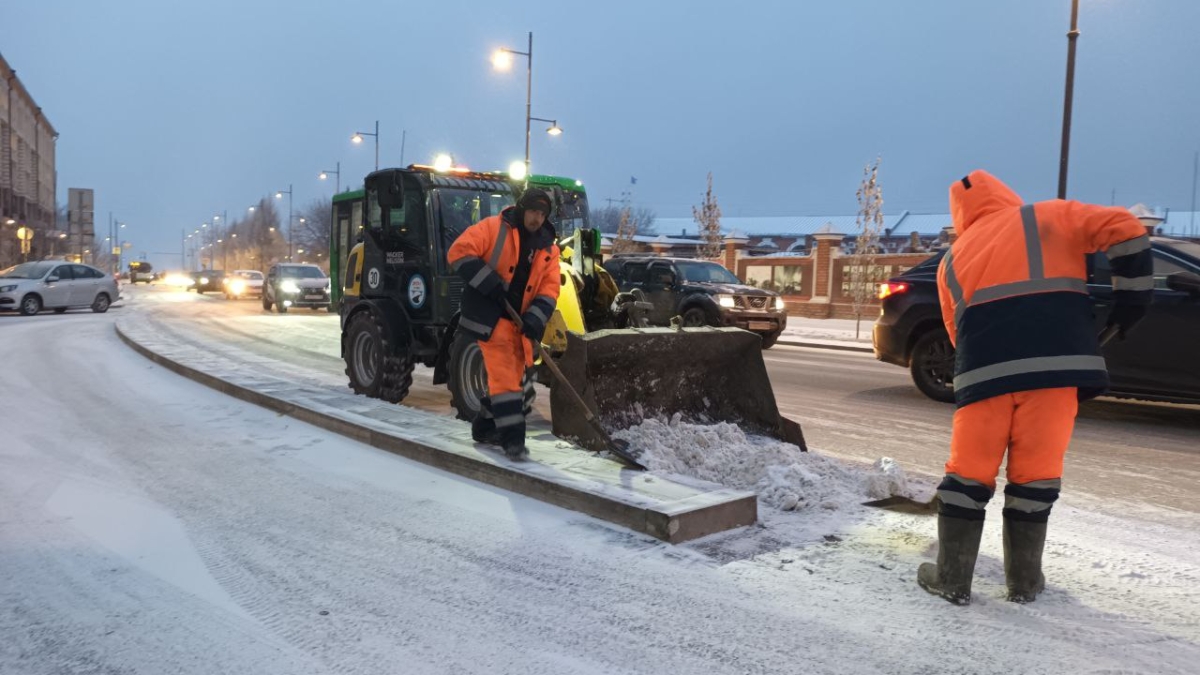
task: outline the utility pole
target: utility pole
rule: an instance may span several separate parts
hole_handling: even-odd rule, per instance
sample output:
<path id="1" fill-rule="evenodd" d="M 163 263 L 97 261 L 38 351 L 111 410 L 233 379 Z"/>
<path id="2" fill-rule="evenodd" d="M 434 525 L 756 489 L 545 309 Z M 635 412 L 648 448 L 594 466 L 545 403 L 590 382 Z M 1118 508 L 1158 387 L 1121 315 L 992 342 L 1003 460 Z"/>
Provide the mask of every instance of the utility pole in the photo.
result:
<path id="1" fill-rule="evenodd" d="M 1068 53 L 1063 115 L 1063 122 L 1058 190 L 1057 198 L 1066 200 L 1069 151 L 1071 118 L 1072 114 L 1074 77 L 1077 37 L 1079 36 L 1078 23 L 1078 0 L 1072 0 L 1071 23 L 1068 35 Z"/>

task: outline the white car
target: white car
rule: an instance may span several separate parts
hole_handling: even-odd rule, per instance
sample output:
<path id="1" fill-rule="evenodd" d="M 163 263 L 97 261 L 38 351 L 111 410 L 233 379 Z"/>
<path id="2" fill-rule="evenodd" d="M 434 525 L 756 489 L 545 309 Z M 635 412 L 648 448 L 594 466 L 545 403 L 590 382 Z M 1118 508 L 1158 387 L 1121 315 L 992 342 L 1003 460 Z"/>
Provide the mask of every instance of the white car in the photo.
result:
<path id="1" fill-rule="evenodd" d="M 91 308 L 93 312 L 101 313 L 106 312 L 111 304 L 119 298 L 119 287 L 113 276 L 91 266 L 60 261 L 39 261 L 23 263 L 0 271 L 0 311 L 18 311 L 25 316 L 34 315 L 45 309 L 51 309 L 56 313 L 62 313 L 71 308 Z"/>
<path id="2" fill-rule="evenodd" d="M 223 282 L 223 289 L 225 297 L 230 300 L 248 297 L 261 297 L 263 292 L 264 276 L 261 272 L 254 270 L 235 270 L 225 276 Z"/>

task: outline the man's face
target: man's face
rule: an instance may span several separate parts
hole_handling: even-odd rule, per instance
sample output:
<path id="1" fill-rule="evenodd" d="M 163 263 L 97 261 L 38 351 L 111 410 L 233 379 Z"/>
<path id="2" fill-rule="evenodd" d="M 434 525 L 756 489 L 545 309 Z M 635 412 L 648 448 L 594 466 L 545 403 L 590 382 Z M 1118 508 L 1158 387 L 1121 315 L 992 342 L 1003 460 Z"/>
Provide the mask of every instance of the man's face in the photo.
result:
<path id="1" fill-rule="evenodd" d="M 546 215 L 541 210 L 528 209 L 524 209 L 524 226 L 527 231 L 531 233 L 537 232 L 543 225 L 546 219 Z"/>

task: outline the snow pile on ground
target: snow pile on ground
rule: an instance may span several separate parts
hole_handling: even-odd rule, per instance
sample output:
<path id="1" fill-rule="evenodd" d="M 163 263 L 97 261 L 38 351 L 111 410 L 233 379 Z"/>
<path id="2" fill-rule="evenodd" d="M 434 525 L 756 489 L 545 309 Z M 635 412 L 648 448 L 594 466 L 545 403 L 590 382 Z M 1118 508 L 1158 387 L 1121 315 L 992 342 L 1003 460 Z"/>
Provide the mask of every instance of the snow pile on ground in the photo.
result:
<path id="1" fill-rule="evenodd" d="M 756 492 L 763 503 L 784 510 L 820 508 L 834 510 L 868 500 L 908 493 L 907 479 L 902 468 L 890 458 L 882 458 L 870 469 L 862 469 L 835 459 L 800 450 L 797 446 L 767 437 L 747 434 L 735 424 L 725 422 L 709 425 L 685 423 L 677 413 L 671 420 L 649 419 L 639 425 L 616 432 L 612 436 L 628 441 L 640 454 L 639 459 L 649 471 L 687 476 Z"/>

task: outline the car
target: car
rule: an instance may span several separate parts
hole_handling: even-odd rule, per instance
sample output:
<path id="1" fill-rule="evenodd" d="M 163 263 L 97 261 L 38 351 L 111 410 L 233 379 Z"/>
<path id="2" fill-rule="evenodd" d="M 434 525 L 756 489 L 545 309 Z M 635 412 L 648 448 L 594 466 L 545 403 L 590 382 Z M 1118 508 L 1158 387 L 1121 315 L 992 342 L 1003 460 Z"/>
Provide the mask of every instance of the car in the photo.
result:
<path id="1" fill-rule="evenodd" d="M 191 274 L 193 283 L 189 288 L 200 294 L 223 290 L 223 281 L 225 276 L 225 272 L 221 270 L 202 270 Z"/>
<path id="2" fill-rule="evenodd" d="M 0 311 L 18 311 L 24 315 L 34 315 L 45 309 L 50 309 L 57 313 L 62 313 L 72 308 L 91 308 L 93 312 L 104 313 L 119 297 L 119 287 L 112 275 L 88 265 L 58 261 L 39 261 L 19 264 L 0 272 Z"/>
<path id="3" fill-rule="evenodd" d="M 264 274 L 256 270 L 235 270 L 223 278 L 223 289 L 226 299 L 239 299 L 247 297 L 261 297 L 263 292 Z"/>
<path id="4" fill-rule="evenodd" d="M 731 272 L 720 264 L 705 260 L 644 255 L 616 255 L 603 264 L 623 293 L 640 290 L 654 309 L 647 310 L 649 325 L 669 326 L 673 318 L 679 316 L 683 326 L 732 326 L 760 334 L 763 349 L 772 347 L 786 327 L 787 315 L 784 301 L 778 293 L 744 284 Z"/>
<path id="5" fill-rule="evenodd" d="M 332 312 L 331 295 L 331 280 L 319 266 L 309 264 L 277 263 L 270 268 L 263 286 L 262 299 L 263 309 L 269 311 L 274 307 L 277 312 L 281 314 L 294 307 L 305 307 Z"/>
<path id="6" fill-rule="evenodd" d="M 1110 375 L 1110 396 L 1172 402 L 1200 403 L 1200 351 L 1194 347 L 1200 332 L 1200 243 L 1161 237 L 1150 238 L 1154 262 L 1155 298 L 1145 317 L 1123 340 L 1115 339 L 1102 348 Z M 938 401 L 952 402 L 955 354 L 942 321 L 936 281 L 937 270 L 945 251 L 941 251 L 918 265 L 880 285 L 881 313 L 873 328 L 873 341 L 876 358 L 884 362 L 909 368 L 915 386 L 926 395 Z M 1106 255 L 1097 252 L 1088 259 L 1088 290 L 1093 302 L 1097 332 L 1104 328 L 1112 301 L 1111 272 Z"/>

